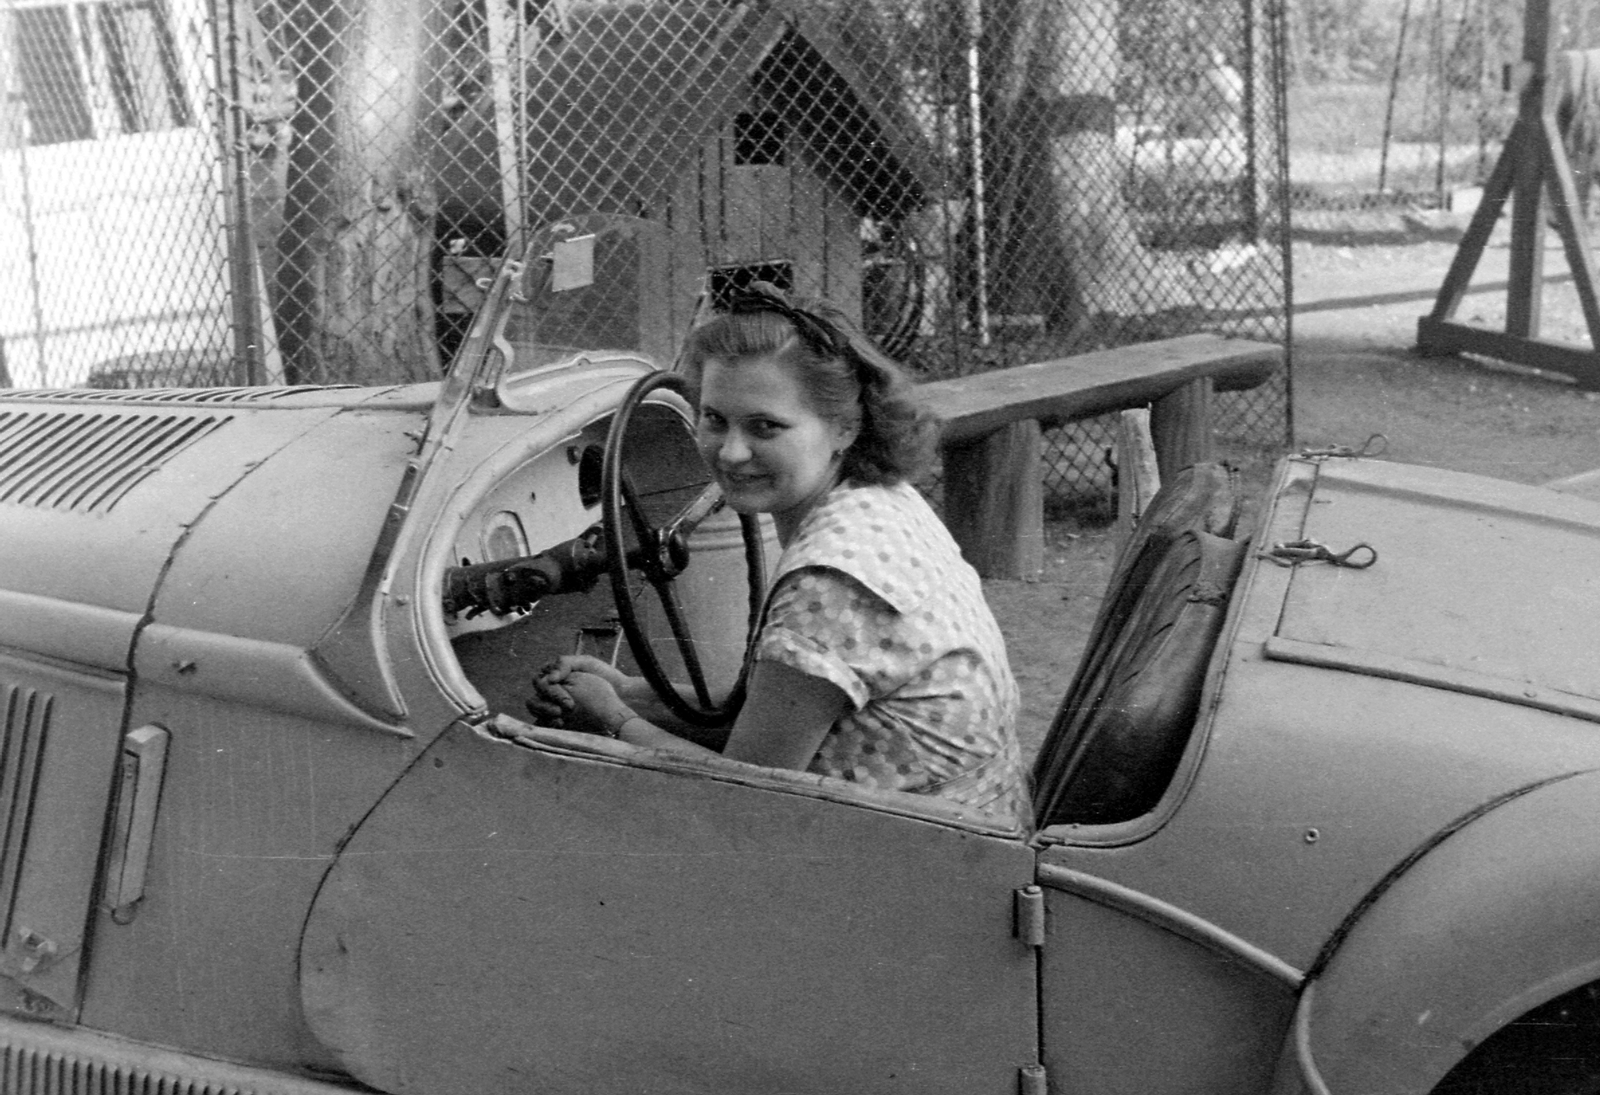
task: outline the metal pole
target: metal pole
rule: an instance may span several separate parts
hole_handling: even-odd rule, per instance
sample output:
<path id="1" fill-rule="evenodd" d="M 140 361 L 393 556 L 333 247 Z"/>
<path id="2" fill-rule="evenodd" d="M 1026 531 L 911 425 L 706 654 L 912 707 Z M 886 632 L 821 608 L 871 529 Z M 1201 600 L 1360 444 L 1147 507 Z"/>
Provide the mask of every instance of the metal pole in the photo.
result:
<path id="1" fill-rule="evenodd" d="M 1294 272 L 1292 239 L 1290 228 L 1292 197 L 1289 169 L 1290 125 L 1287 103 L 1289 37 L 1286 6 L 1282 0 L 1266 0 L 1271 48 L 1273 121 L 1274 127 L 1275 223 L 1283 280 L 1284 411 L 1284 445 L 1293 447 L 1295 440 L 1294 400 L 1295 346 L 1293 321 L 1294 309 Z"/>
<path id="2" fill-rule="evenodd" d="M 31 184 L 27 152 L 30 128 L 27 103 L 19 77 L 16 59 L 15 0 L 0 0 L 0 151 L 16 149 L 21 193 L 20 219 L 25 239 L 29 299 L 39 372 L 38 386 L 42 387 L 45 349 L 35 227 L 33 223 Z M 0 339 L 0 385 L 9 387 L 18 383 L 5 360 L 5 345 Z"/>
<path id="3" fill-rule="evenodd" d="M 1528 0 L 1525 12 L 1523 63 L 1526 83 L 1522 90 L 1517 131 L 1525 138 L 1524 153 L 1516 164 L 1513 191 L 1510 264 L 1506 332 L 1526 338 L 1537 338 L 1541 321 L 1541 294 L 1544 259 L 1544 183 L 1538 136 L 1547 98 L 1550 45 L 1550 0 Z"/>
<path id="4" fill-rule="evenodd" d="M 1251 243 L 1261 238 L 1259 172 L 1260 144 L 1257 131 L 1257 82 L 1259 74 L 1257 63 L 1258 34 L 1256 23 L 1256 0 L 1242 0 L 1244 45 L 1241 58 L 1244 84 L 1242 110 L 1245 155 L 1241 194 L 1244 204 L 1244 234 Z"/>
<path id="5" fill-rule="evenodd" d="M 22 117 L 19 148 L 19 168 L 23 205 L 23 219 L 27 242 L 30 289 L 37 359 L 37 385 L 42 388 L 49 386 L 47 376 L 47 345 L 45 333 L 45 320 L 42 305 L 42 288 L 39 272 L 39 258 L 36 230 L 34 222 L 31 180 L 27 150 L 31 136 L 31 127 L 26 100 L 19 94 L 16 100 L 21 106 Z"/>
<path id="6" fill-rule="evenodd" d="M 991 342 L 987 282 L 986 205 L 984 183 L 985 160 L 983 146 L 980 51 L 982 28 L 982 0 L 969 0 L 967 67 L 970 128 L 970 149 L 972 160 L 972 184 L 978 340 L 980 346 L 987 347 Z"/>
<path id="7" fill-rule="evenodd" d="M 520 2 L 510 3 L 505 0 L 487 0 L 485 7 L 485 25 L 490 51 L 490 82 L 500 175 L 502 214 L 504 231 L 503 256 L 520 262 L 525 244 L 523 225 L 525 212 L 524 173 L 527 167 L 524 157 L 526 136 L 522 116 L 525 109 L 524 80 L 525 25 Z"/>
<path id="8" fill-rule="evenodd" d="M 1409 21 L 1411 0 L 1405 0 L 1402 10 L 1397 44 L 1386 107 L 1382 136 L 1379 171 L 1377 188 L 1380 195 L 1385 191 L 1388 155 L 1397 87 L 1400 77 L 1403 54 Z"/>
<path id="9" fill-rule="evenodd" d="M 1486 121 L 1486 89 L 1489 77 L 1488 58 L 1490 21 L 1489 16 L 1488 0 L 1477 0 L 1478 30 L 1478 46 L 1477 55 L 1478 67 L 1474 100 L 1475 124 L 1478 135 L 1478 177 L 1482 177 L 1488 158 L 1488 135 Z"/>
<path id="10" fill-rule="evenodd" d="M 1445 181 L 1448 135 L 1447 131 L 1450 96 L 1448 65 L 1446 53 L 1445 16 L 1444 0 L 1436 0 L 1435 11 L 1434 47 L 1438 100 L 1438 117 L 1437 132 L 1438 154 L 1435 177 L 1436 191 L 1436 208 L 1445 208 Z"/>
<path id="11" fill-rule="evenodd" d="M 229 265 L 235 360 L 242 365 L 244 385 L 262 384 L 260 321 L 257 312 L 258 292 L 254 281 L 255 267 L 249 211 L 250 181 L 240 69 L 240 36 L 237 5 L 246 0 L 215 0 L 212 19 L 217 89 L 227 89 L 219 105 L 218 131 L 224 158 L 230 169 L 226 174 L 225 229 L 229 244 Z"/>

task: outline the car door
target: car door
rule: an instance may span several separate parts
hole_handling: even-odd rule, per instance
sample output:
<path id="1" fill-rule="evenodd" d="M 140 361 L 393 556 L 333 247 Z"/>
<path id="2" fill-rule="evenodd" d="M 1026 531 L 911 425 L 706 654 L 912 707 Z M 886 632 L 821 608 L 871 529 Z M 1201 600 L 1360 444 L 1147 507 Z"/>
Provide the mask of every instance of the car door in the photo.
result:
<path id="1" fill-rule="evenodd" d="M 438 738 L 345 843 L 314 904 L 301 948 L 302 996 L 310 1026 L 358 1079 L 387 1091 L 692 1092 L 900 1092 L 1010 1095 L 1037 1060 L 1036 953 L 1014 933 L 1016 895 L 1032 881 L 1034 854 L 1021 835 L 987 828 L 928 796 L 868 794 L 839 781 L 721 761 L 678 761 L 603 739 L 501 723 L 516 741 L 460 722 Z"/>
<path id="2" fill-rule="evenodd" d="M 1207 870 L 1204 862 L 1177 861 L 1159 837 L 1183 802 L 1204 753 L 1209 727 L 1203 697 L 1232 587 L 1245 558 L 1245 544 L 1190 529 L 1148 537 L 1118 570 L 1079 672 L 1043 747 L 1034 775 L 1044 930 L 1040 954 L 1042 1059 L 1053 1089 L 1081 1095 L 1236 1095 L 1268 1089 L 1304 973 L 1197 912 L 1160 898 L 1162 882 L 1177 874 Z M 1207 838 L 1226 845 L 1235 815 L 1224 813 L 1202 821 Z M 1177 510 L 1204 513 L 1208 505 Z"/>

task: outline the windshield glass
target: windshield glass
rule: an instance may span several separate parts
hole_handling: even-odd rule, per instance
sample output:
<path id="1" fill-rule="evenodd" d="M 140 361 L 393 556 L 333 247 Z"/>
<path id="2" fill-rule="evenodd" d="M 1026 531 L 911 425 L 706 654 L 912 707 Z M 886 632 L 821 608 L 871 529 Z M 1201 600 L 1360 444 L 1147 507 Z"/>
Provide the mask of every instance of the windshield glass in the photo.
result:
<path id="1" fill-rule="evenodd" d="M 656 221 L 613 215 L 573 217 L 543 228 L 534 237 L 525 255 L 522 297 L 513 303 L 504 334 L 512 349 L 509 371 L 522 372 L 593 349 L 640 352 L 665 368 L 672 364 L 676 349 L 694 321 L 706 281 L 706 269 L 699 242 Z"/>

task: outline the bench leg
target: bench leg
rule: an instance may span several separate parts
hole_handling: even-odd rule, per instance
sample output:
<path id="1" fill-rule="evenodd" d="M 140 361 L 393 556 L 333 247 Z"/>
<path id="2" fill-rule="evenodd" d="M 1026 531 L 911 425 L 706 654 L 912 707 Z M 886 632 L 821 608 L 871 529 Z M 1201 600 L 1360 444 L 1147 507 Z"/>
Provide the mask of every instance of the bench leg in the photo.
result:
<path id="1" fill-rule="evenodd" d="M 1149 409 L 1142 408 L 1120 412 L 1116 447 L 1117 489 L 1118 494 L 1116 540 L 1119 552 L 1131 537 L 1134 529 L 1160 487 L 1161 480 L 1151 434 Z"/>
<path id="2" fill-rule="evenodd" d="M 945 521 L 966 559 L 984 578 L 1037 579 L 1043 568 L 1043 495 L 1040 428 L 1036 421 L 1021 421 L 975 441 L 943 447 Z"/>
<path id="3" fill-rule="evenodd" d="M 1163 480 L 1170 479 L 1180 468 L 1212 460 L 1211 419 L 1212 378 L 1204 377 L 1193 381 L 1151 404 L 1151 428 L 1160 474 Z"/>

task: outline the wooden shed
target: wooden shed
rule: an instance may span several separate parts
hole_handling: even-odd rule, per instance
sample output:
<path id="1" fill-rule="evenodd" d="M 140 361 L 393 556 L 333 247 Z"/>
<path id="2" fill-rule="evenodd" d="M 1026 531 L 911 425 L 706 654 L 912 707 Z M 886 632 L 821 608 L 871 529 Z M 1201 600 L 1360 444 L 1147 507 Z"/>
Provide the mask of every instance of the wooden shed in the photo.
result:
<path id="1" fill-rule="evenodd" d="M 445 314 L 468 312 L 475 303 L 472 279 L 507 246 L 507 236 L 585 214 L 622 214 L 659 222 L 679 241 L 666 264 L 654 263 L 635 283 L 641 301 L 636 346 L 658 354 L 679 339 L 702 286 L 717 298 L 756 276 L 805 293 L 824 294 L 857 314 L 861 308 L 863 224 L 892 223 L 932 199 L 938 175 L 920 132 L 896 95 L 876 84 L 892 80 L 893 65 L 872 56 L 866 35 L 850 35 L 849 14 L 819 13 L 800 0 L 734 5 L 654 2 L 577 8 L 529 54 L 521 94 L 499 102 L 524 104 L 519 124 L 510 130 L 490 88 L 470 101 L 438 147 L 433 169 L 439 196 Z"/>

